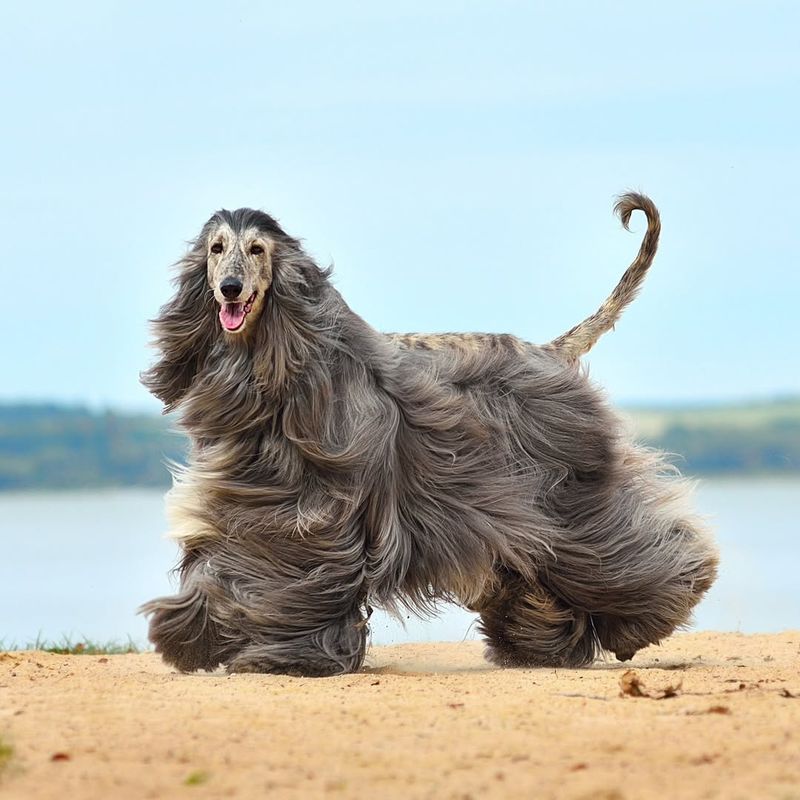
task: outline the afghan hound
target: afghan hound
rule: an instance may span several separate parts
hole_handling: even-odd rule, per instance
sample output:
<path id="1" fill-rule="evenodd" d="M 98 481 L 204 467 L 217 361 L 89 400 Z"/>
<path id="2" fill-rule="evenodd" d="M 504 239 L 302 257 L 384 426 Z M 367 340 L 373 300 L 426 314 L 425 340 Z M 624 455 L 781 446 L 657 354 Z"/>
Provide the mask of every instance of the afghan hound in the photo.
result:
<path id="1" fill-rule="evenodd" d="M 478 613 L 490 660 L 503 667 L 582 666 L 607 651 L 623 661 L 687 623 L 692 609 L 716 578 L 717 552 L 710 536 L 686 508 L 686 484 L 661 456 L 634 443 L 578 361 L 633 300 L 656 253 L 660 229 L 658 210 L 647 197 L 633 193 L 622 196 L 615 209 L 626 228 L 633 210 L 643 210 L 649 223 L 638 255 L 601 309 L 563 335 L 541 347 L 507 334 L 386 334 L 377 331 L 350 309 L 329 278 L 269 214 L 249 209 L 217 212 L 209 219 L 177 268 L 176 292 L 153 323 L 160 358 L 142 377 L 169 412 L 177 409 L 191 442 L 187 466 L 176 468 L 167 506 L 172 534 L 182 546 L 179 593 L 145 603 L 150 639 L 166 661 L 182 671 L 227 670 L 322 676 L 359 670 L 365 655 L 372 606 L 430 613 L 440 601 L 452 601 Z"/>

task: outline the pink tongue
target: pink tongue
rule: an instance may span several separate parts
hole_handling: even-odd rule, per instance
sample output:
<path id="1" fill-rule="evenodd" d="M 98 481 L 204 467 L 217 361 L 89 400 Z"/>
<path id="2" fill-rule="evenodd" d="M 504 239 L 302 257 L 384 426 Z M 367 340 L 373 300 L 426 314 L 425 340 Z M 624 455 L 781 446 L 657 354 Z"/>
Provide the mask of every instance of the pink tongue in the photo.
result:
<path id="1" fill-rule="evenodd" d="M 245 316 L 244 303 L 223 303 L 219 313 L 219 317 L 222 324 L 227 330 L 235 330 L 241 325 Z"/>

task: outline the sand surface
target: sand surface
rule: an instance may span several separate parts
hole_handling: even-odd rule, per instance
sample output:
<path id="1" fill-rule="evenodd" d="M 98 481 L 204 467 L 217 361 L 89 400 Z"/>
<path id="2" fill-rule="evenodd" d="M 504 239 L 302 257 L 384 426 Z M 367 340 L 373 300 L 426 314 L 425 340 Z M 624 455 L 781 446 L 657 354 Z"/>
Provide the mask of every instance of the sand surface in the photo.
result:
<path id="1" fill-rule="evenodd" d="M 408 645 L 372 648 L 366 672 L 327 679 L 215 674 L 181 675 L 168 670 L 154 654 L 111 656 L 61 656 L 38 652 L 0 653 L 0 754 L 0 797 L 22 798 L 350 798 L 680 798 L 800 798 L 800 631 L 775 635 L 687 634 L 639 654 L 629 666 L 603 662 L 584 670 L 499 670 L 484 663 L 480 643 Z M 621 696 L 621 683 L 635 694 Z"/>

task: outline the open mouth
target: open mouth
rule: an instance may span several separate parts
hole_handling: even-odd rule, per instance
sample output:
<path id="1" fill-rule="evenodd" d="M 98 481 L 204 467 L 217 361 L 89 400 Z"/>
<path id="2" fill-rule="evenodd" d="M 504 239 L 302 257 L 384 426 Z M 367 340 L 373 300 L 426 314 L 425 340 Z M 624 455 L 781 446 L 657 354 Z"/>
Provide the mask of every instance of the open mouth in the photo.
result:
<path id="1" fill-rule="evenodd" d="M 243 302 L 223 302 L 219 312 L 219 318 L 224 329 L 230 332 L 234 332 L 240 329 L 244 324 L 246 318 L 251 309 L 256 297 L 256 292 L 253 292 L 247 300 Z"/>

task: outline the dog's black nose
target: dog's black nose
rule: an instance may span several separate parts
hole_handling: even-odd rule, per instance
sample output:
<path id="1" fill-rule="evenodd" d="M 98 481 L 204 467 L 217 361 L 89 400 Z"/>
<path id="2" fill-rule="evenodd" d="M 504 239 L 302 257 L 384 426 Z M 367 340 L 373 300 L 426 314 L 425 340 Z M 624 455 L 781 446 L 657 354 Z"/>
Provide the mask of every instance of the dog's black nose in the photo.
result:
<path id="1" fill-rule="evenodd" d="M 232 300 L 239 296 L 242 290 L 243 286 L 242 282 L 236 278 L 228 277 L 223 280 L 220 285 L 220 291 L 226 299 Z"/>

